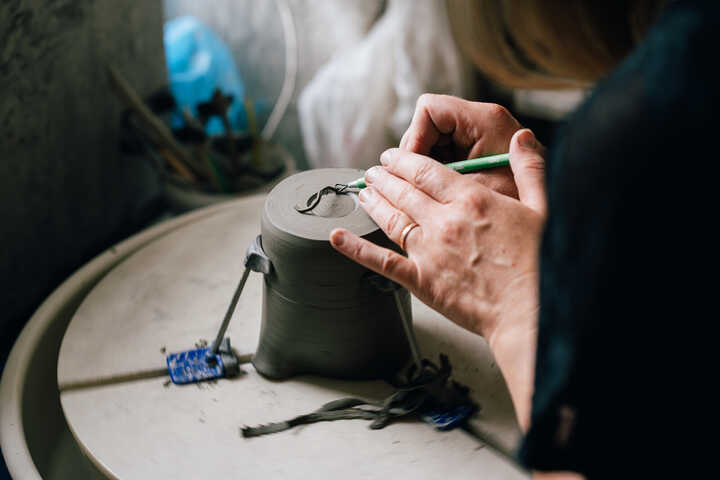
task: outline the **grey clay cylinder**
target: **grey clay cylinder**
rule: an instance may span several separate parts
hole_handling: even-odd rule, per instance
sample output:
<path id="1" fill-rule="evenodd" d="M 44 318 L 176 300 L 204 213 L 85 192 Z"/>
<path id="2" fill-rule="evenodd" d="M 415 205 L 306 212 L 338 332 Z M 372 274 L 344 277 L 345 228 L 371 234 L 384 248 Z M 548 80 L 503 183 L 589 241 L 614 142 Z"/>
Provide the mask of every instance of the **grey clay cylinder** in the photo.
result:
<path id="1" fill-rule="evenodd" d="M 261 226 L 262 248 L 272 263 L 271 273 L 264 276 L 262 323 L 258 348 L 253 360 L 254 367 L 262 374 L 275 380 L 299 374 L 312 374 L 349 379 L 389 378 L 408 361 L 410 353 L 393 293 L 379 290 L 372 281 L 373 273 L 348 259 L 333 249 L 328 240 L 330 232 L 337 227 L 343 227 L 379 245 L 397 249 L 359 205 L 356 193 L 326 195 L 311 214 L 300 214 L 293 208 L 297 204 L 304 204 L 311 195 L 327 185 L 348 182 L 363 175 L 363 171 L 355 169 L 317 169 L 299 173 L 284 180 L 271 191 L 265 203 Z M 406 314 L 410 318 L 410 296 L 406 289 L 399 289 Z"/>

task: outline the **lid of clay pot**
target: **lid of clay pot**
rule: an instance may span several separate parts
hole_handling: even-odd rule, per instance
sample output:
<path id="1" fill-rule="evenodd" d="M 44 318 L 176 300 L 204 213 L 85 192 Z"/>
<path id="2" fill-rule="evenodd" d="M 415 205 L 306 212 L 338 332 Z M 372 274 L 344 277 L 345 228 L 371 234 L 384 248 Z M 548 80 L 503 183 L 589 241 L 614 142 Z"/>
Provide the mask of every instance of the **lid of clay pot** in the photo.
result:
<path id="1" fill-rule="evenodd" d="M 270 193 L 265 204 L 265 217 L 274 227 L 295 237 L 312 240 L 328 241 L 330 232 L 336 228 L 345 228 L 360 236 L 364 236 L 379 229 L 375 223 L 359 205 L 357 193 L 329 194 L 323 196 L 317 207 L 311 212 L 303 214 L 296 211 L 295 205 L 306 205 L 310 196 L 327 186 L 332 186 L 338 183 L 347 183 L 363 176 L 364 170 L 345 168 L 311 169 L 291 176 L 279 183 Z"/>

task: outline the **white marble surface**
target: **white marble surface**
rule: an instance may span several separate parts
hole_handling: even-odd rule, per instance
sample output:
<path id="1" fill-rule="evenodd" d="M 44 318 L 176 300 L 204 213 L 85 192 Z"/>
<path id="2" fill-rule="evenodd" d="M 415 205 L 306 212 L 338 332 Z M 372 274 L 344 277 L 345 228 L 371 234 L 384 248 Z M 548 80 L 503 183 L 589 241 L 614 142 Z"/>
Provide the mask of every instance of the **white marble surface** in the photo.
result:
<path id="1" fill-rule="evenodd" d="M 400 421 L 378 431 L 369 430 L 367 421 L 357 420 L 313 424 L 266 437 L 243 439 L 239 433 L 240 426 L 283 420 L 312 411 L 325 402 L 349 395 L 380 399 L 391 391 L 384 382 L 346 382 L 307 376 L 279 382 L 266 380 L 245 364 L 246 374 L 236 379 L 184 386 L 166 385 L 166 377 L 61 393 L 61 402 L 71 430 L 86 453 L 112 478 L 373 478 L 393 474 L 405 478 L 525 478 L 523 473 L 484 443 L 460 430 L 441 433 L 420 422 Z M 164 353 L 189 349 L 200 339 L 212 341 L 243 268 L 244 250 L 258 233 L 263 197 L 251 197 L 232 208 L 159 239 L 111 271 L 89 295 L 72 320 L 62 344 L 58 365 L 59 384 L 164 366 Z M 481 409 L 472 422 L 495 442 L 510 449 L 519 436 L 506 386 L 484 341 L 456 326 L 415 300 L 413 310 L 418 340 L 425 356 L 437 358 L 439 351 L 448 354 L 455 368 L 455 379 L 469 386 Z M 262 277 L 251 275 L 228 331 L 234 346 L 242 353 L 251 353 L 257 344 L 260 322 Z"/>

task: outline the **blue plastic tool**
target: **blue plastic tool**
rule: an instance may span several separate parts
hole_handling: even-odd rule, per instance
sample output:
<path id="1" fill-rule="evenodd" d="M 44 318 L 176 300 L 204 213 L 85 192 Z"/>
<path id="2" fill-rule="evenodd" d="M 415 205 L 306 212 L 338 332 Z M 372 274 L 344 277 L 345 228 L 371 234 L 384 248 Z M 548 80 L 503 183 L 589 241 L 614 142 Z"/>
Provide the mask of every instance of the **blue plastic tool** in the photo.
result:
<path id="1" fill-rule="evenodd" d="M 209 348 L 200 349 L 170 354 L 167 357 L 168 372 L 173 383 L 178 384 L 185 384 L 225 377 L 225 369 L 219 354 L 217 360 L 212 366 L 207 362 L 206 355 Z"/>
<path id="2" fill-rule="evenodd" d="M 462 405 L 448 411 L 441 411 L 435 410 L 427 411 L 421 414 L 421 419 L 425 422 L 433 426 L 439 430 L 450 430 L 464 423 L 474 412 L 474 408 L 471 406 Z"/>
<path id="3" fill-rule="evenodd" d="M 172 382 L 176 384 L 184 384 L 235 376 L 239 375 L 239 363 L 230 346 L 229 339 L 225 338 L 219 352 L 213 355 L 209 355 L 211 348 L 207 347 L 176 353 L 169 354 L 166 358 L 169 374 Z"/>

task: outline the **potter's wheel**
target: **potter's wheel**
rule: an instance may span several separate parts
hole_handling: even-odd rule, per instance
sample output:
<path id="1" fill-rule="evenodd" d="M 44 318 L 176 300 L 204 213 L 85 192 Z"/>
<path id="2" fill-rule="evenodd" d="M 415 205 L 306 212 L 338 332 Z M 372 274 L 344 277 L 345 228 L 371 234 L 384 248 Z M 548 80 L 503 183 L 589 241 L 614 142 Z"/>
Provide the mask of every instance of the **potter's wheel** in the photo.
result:
<path id="1" fill-rule="evenodd" d="M 381 399 L 390 393 L 390 387 L 382 382 L 351 382 L 305 376 L 277 382 L 266 380 L 246 364 L 246 374 L 236 379 L 184 386 L 166 385 L 166 378 L 155 378 L 61 393 L 61 406 L 74 437 L 89 458 L 111 478 L 362 478 L 398 475 L 402 478 L 523 478 L 512 464 L 474 437 L 460 430 L 440 433 L 421 422 L 402 421 L 373 432 L 366 421 L 355 420 L 313 424 L 274 435 L 244 440 L 238 433 L 241 426 L 284 420 L 314 410 L 324 403 L 347 395 Z M 62 343 L 58 363 L 59 384 L 165 366 L 165 353 L 189 349 L 201 339 L 211 341 L 241 274 L 245 249 L 258 233 L 264 197 L 251 197 L 206 219 L 193 223 L 153 242 L 113 269 L 89 294 L 72 319 Z M 472 388 L 474 398 L 483 408 L 472 424 L 509 450 L 517 439 L 518 432 L 507 389 L 483 340 L 457 327 L 415 300 L 412 313 L 423 354 L 434 359 L 440 351 L 448 354 L 455 368 L 455 378 Z M 248 281 L 228 333 L 239 353 L 252 353 L 257 346 L 260 324 L 262 277 L 254 274 Z"/>

